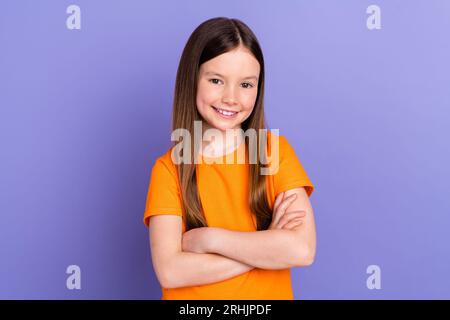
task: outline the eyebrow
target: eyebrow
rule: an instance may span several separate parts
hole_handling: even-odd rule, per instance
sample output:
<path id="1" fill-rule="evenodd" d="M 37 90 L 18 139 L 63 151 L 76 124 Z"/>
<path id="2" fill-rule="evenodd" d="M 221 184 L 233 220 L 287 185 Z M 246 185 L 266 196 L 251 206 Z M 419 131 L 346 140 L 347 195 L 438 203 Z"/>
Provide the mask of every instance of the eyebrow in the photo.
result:
<path id="1" fill-rule="evenodd" d="M 226 77 L 218 73 L 214 72 L 205 72 L 205 75 L 213 75 L 218 76 L 223 78 L 227 78 Z M 256 79 L 254 80 L 258 81 L 258 77 L 256 76 L 250 76 L 242 78 L 245 79 Z"/>

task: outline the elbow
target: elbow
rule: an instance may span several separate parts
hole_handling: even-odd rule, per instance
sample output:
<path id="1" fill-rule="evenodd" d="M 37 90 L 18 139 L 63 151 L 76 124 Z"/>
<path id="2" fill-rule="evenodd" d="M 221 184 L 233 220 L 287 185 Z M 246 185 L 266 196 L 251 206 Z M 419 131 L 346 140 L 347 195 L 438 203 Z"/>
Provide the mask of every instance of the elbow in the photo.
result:
<path id="1" fill-rule="evenodd" d="M 173 273 L 168 272 L 164 272 L 164 273 L 159 275 L 158 278 L 160 284 L 162 288 L 168 289 L 172 289 L 180 287 L 176 278 L 175 278 Z"/>
<path id="2" fill-rule="evenodd" d="M 307 245 L 303 245 L 305 246 L 299 246 L 299 247 L 295 255 L 295 257 L 294 266 L 299 267 L 303 267 L 310 266 L 314 263 L 315 259 L 315 251 L 316 251 L 314 247 Z"/>
<path id="3" fill-rule="evenodd" d="M 159 282 L 162 288 L 168 288 L 166 289 L 174 288 L 176 287 L 175 282 L 172 276 L 166 273 L 165 273 L 157 276 Z"/>
<path id="4" fill-rule="evenodd" d="M 162 288 L 171 289 L 182 287 L 184 285 L 180 282 L 183 280 L 179 277 L 180 273 L 175 269 L 173 263 L 171 266 L 166 268 L 160 275 L 158 279 Z"/>
<path id="5" fill-rule="evenodd" d="M 303 265 L 301 266 L 310 266 L 314 263 L 315 259 L 315 253 L 310 253 L 304 257 L 303 260 Z"/>
<path id="6" fill-rule="evenodd" d="M 173 258 L 172 261 L 168 262 L 163 265 L 159 265 L 155 266 L 155 273 L 159 282 L 159 283 L 162 288 L 171 289 L 179 287 L 178 282 L 178 280 L 176 276 L 178 272 L 174 272 L 174 267 Z"/>
<path id="7" fill-rule="evenodd" d="M 180 287 L 176 285 L 174 281 L 168 280 L 167 280 L 163 282 L 160 282 L 162 288 L 169 289 L 174 289 Z"/>

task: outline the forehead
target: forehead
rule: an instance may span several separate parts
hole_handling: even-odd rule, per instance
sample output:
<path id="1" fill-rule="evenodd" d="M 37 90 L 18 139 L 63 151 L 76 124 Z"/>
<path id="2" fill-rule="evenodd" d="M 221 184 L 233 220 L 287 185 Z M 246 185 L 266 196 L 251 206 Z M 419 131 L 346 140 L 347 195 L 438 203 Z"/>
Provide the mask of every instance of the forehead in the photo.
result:
<path id="1" fill-rule="evenodd" d="M 259 63 L 249 50 L 241 48 L 237 48 L 237 49 L 224 53 L 202 64 L 199 71 L 203 74 L 218 74 L 225 77 L 239 77 L 243 78 L 248 77 L 259 77 L 260 67 Z"/>

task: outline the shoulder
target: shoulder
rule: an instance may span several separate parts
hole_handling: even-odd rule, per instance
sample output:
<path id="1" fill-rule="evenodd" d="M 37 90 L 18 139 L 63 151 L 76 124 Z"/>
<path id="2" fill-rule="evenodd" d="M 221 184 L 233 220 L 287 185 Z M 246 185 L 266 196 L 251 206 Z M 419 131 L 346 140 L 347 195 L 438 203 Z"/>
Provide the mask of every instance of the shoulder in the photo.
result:
<path id="1" fill-rule="evenodd" d="M 158 157 L 156 159 L 153 166 L 153 171 L 164 171 L 168 172 L 174 176 L 175 178 L 177 175 L 177 169 L 175 164 L 172 159 L 172 151 L 174 147 L 172 145 L 165 153 Z"/>
<path id="2" fill-rule="evenodd" d="M 277 133 L 278 130 L 277 130 L 273 132 L 272 133 L 271 129 L 267 129 L 267 133 L 268 141 L 274 140 L 278 140 L 279 142 L 284 144 L 288 143 L 288 139 L 283 135 Z"/>
<path id="3" fill-rule="evenodd" d="M 281 158 L 285 155 L 290 153 L 293 149 L 288 140 L 284 135 L 280 135 L 275 133 L 272 133 L 269 129 L 267 133 L 267 138 L 268 148 L 270 151 L 274 148 L 278 148 L 279 153 Z"/>

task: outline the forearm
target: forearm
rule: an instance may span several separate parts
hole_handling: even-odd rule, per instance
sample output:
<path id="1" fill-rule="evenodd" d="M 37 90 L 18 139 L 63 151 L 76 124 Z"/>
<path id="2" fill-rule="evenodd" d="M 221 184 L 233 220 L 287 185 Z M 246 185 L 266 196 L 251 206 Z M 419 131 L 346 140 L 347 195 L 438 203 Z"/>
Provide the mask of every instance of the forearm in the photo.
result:
<path id="1" fill-rule="evenodd" d="M 293 231 L 277 229 L 252 232 L 245 232 L 233 231 L 220 228 L 214 228 L 212 236 L 214 237 L 207 249 L 209 253 L 216 253 L 221 255 L 261 269 L 283 269 L 298 266 L 299 257 L 297 256 L 302 253 L 301 243 L 299 243 Z"/>
<path id="2" fill-rule="evenodd" d="M 171 260 L 168 266 L 165 287 L 168 288 L 174 288 L 209 284 L 225 280 L 249 271 L 255 267 L 243 263 L 217 254 L 205 253 L 178 252 Z"/>

